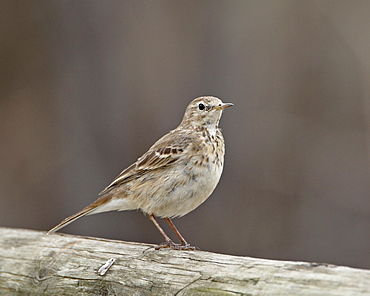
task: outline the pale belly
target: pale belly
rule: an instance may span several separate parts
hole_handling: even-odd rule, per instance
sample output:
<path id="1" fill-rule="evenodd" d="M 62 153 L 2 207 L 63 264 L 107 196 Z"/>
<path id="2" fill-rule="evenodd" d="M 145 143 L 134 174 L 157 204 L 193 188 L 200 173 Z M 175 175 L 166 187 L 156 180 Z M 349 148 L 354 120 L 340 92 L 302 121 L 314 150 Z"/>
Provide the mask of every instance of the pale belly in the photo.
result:
<path id="1" fill-rule="evenodd" d="M 148 214 L 152 214 L 158 217 L 169 218 L 183 216 L 196 208 L 206 200 L 214 190 L 220 179 L 223 167 L 223 156 L 216 160 L 212 158 L 212 154 L 207 154 L 207 165 L 199 165 L 205 157 L 197 156 L 193 157 L 185 163 L 178 163 L 174 166 L 162 169 L 159 175 L 157 171 L 147 172 L 142 176 L 112 190 L 113 195 L 110 201 L 94 210 L 91 214 L 95 213 L 115 210 L 119 211 L 130 210 L 140 210 Z"/>
<path id="2" fill-rule="evenodd" d="M 145 213 L 153 214 L 158 217 L 176 217 L 185 215 L 196 208 L 208 198 L 214 190 L 218 183 L 222 172 L 222 166 L 217 166 L 213 164 L 206 167 L 195 169 L 193 165 L 191 171 L 186 167 L 171 175 L 166 176 L 161 182 L 161 186 L 139 207 Z"/>

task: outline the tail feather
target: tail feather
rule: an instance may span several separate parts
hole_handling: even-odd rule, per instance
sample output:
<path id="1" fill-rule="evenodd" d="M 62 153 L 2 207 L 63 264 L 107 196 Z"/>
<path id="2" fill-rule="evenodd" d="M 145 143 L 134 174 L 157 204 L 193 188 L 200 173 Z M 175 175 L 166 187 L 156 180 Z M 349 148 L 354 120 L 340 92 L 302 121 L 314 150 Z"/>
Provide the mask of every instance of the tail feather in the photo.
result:
<path id="1" fill-rule="evenodd" d="M 87 215 L 95 209 L 93 208 L 86 208 L 73 215 L 66 218 L 61 222 L 57 225 L 48 231 L 47 234 L 51 234 L 57 231 L 71 223 L 83 216 Z"/>
<path id="2" fill-rule="evenodd" d="M 112 197 L 112 194 L 107 194 L 103 196 L 102 196 L 94 202 L 77 213 L 64 219 L 64 220 L 54 227 L 47 232 L 47 234 L 51 234 L 57 231 L 78 219 L 84 216 L 100 212 L 100 210 L 99 209 L 110 201 Z M 105 211 L 107 210 L 102 210 Z"/>

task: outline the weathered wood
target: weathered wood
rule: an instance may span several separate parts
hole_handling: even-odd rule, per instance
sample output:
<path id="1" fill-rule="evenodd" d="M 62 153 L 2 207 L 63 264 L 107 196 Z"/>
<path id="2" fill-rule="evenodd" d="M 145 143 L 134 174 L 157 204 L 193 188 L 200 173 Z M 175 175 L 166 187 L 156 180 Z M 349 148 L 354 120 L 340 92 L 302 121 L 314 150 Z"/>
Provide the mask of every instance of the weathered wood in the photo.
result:
<path id="1" fill-rule="evenodd" d="M 370 295 L 370 271 L 346 267 L 323 264 L 268 260 L 218 254 L 200 251 L 176 251 L 168 249 L 154 250 L 152 245 L 59 234 L 48 235 L 44 232 L 20 229 L 0 228 L 0 295 L 330 295 Z M 104 276 L 98 275 L 97 270 L 112 257 L 117 260 Z"/>

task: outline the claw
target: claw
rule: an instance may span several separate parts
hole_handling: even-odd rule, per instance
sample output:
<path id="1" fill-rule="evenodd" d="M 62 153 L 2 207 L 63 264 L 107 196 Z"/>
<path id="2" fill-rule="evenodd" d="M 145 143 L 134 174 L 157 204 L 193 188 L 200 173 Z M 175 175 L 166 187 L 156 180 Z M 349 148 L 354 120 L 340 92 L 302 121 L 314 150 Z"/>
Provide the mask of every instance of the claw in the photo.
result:
<path id="1" fill-rule="evenodd" d="M 157 250 L 164 248 L 170 248 L 174 250 L 200 250 L 198 247 L 192 246 L 189 244 L 177 244 L 172 241 L 168 241 L 170 242 L 165 242 L 161 244 L 154 248 Z"/>

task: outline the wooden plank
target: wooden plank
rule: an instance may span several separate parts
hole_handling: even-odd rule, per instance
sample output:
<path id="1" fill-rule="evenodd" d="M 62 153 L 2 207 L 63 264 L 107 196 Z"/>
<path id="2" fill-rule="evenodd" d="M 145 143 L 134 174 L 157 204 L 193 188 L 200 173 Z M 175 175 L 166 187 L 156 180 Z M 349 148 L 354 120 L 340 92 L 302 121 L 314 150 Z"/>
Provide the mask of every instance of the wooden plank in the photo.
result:
<path id="1" fill-rule="evenodd" d="M 201 251 L 179 251 L 167 249 L 155 250 L 152 245 L 62 234 L 45 235 L 45 232 L 22 229 L 0 228 L 0 295 L 11 295 L 109 295 L 330 295 L 370 295 L 370 271 L 361 269 L 323 264 L 269 260 L 219 254 Z M 98 274 L 98 270 L 111 258 L 115 260 L 103 276 Z"/>

